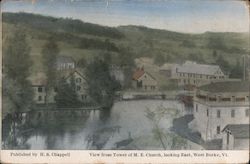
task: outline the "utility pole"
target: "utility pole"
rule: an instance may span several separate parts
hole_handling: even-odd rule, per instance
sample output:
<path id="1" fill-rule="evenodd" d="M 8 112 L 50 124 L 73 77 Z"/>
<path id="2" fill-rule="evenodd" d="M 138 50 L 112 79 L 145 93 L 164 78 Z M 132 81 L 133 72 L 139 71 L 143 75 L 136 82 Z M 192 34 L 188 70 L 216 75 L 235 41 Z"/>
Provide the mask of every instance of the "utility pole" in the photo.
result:
<path id="1" fill-rule="evenodd" d="M 246 71 L 245 58 L 247 56 L 243 55 L 243 79 L 245 82 L 246 78 Z"/>

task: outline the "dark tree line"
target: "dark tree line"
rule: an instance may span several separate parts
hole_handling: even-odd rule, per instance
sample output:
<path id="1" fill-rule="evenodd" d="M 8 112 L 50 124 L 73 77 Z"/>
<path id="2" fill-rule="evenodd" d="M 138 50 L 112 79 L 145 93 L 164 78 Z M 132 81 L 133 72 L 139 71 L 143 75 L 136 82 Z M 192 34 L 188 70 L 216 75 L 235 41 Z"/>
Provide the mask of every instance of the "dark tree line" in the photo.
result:
<path id="1" fill-rule="evenodd" d="M 30 56 L 30 48 L 27 43 L 25 34 L 16 31 L 13 35 L 9 36 L 4 42 L 3 49 L 3 100 L 8 99 L 9 105 L 14 108 L 8 109 L 3 110 L 10 110 L 14 112 L 20 112 L 26 110 L 31 106 L 33 98 L 33 94 L 30 81 L 29 82 L 28 78 L 30 74 L 30 70 L 32 63 Z"/>
<path id="2" fill-rule="evenodd" d="M 14 24 L 18 24 L 20 23 L 32 28 L 36 28 L 43 31 L 47 31 L 56 32 L 61 31 L 69 33 L 83 34 L 87 34 L 91 35 L 102 36 L 117 39 L 123 38 L 124 36 L 120 31 L 114 28 L 101 26 L 99 25 L 89 23 L 81 22 L 83 21 L 67 18 L 57 18 L 46 16 L 32 14 L 26 13 L 3 13 L 3 21 L 6 22 Z"/>
<path id="3" fill-rule="evenodd" d="M 33 91 L 31 87 L 31 83 L 29 82 L 28 78 L 30 74 L 30 70 L 32 63 L 30 56 L 30 48 L 27 43 L 25 34 L 24 34 L 19 31 L 15 31 L 12 35 L 8 36 L 6 40 L 4 40 L 3 47 L 3 92 L 2 103 L 3 111 L 6 115 L 2 118 L 3 120 L 3 127 L 7 127 L 6 131 L 2 131 L 6 134 L 3 135 L 4 139 L 9 138 L 5 142 L 8 146 L 8 143 L 11 147 L 15 147 L 18 143 L 16 139 L 16 132 L 18 125 L 17 123 L 21 121 L 20 117 L 20 113 L 30 110 L 33 104 Z M 12 130 L 12 133 L 9 132 Z"/>
<path id="4" fill-rule="evenodd" d="M 88 86 L 88 93 L 93 100 L 98 104 L 109 109 L 113 104 L 115 96 L 115 92 L 120 88 L 120 83 L 113 78 L 115 77 L 111 77 L 109 67 L 108 61 L 107 61 L 97 58 L 87 65 L 86 70 L 86 78 Z"/>

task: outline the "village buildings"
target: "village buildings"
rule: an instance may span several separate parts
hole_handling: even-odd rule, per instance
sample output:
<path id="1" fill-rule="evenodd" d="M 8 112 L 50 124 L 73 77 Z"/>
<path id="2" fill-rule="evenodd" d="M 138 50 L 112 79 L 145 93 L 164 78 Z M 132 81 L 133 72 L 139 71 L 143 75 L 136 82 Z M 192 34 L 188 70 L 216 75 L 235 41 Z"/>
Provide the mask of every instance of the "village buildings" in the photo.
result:
<path id="1" fill-rule="evenodd" d="M 196 94 L 194 98 L 194 112 L 193 110 L 194 120 L 190 123 L 190 127 L 195 131 L 198 131 L 201 135 L 202 139 L 206 141 L 217 139 L 222 139 L 223 137 L 222 132 L 226 127 L 230 125 L 249 124 L 249 81 L 225 81 L 223 82 L 218 82 L 205 85 L 197 89 Z M 247 132 L 249 133 L 249 129 Z"/>
<path id="2" fill-rule="evenodd" d="M 212 82 L 218 81 L 222 81 L 228 78 L 223 72 L 219 66 L 217 65 L 198 64 L 198 63 L 190 61 L 186 61 L 185 63 L 181 64 L 165 64 L 159 69 L 160 73 L 168 77 L 169 79 L 174 80 L 178 83 L 178 86 L 183 86 L 187 85 L 200 86 L 211 83 Z"/>
<path id="3" fill-rule="evenodd" d="M 146 71 L 145 71 L 143 67 L 141 68 L 137 68 L 134 73 L 132 79 L 132 85 L 134 89 L 144 91 L 154 91 L 158 90 L 157 80 L 149 73 Z"/>
<path id="4" fill-rule="evenodd" d="M 72 81 L 70 80 L 74 80 L 75 88 L 78 98 L 78 100 L 85 103 L 90 101 L 90 99 L 87 93 L 87 84 L 84 75 L 84 70 L 75 67 L 75 63 L 73 59 L 71 57 L 59 56 L 57 59 L 56 63 L 57 73 L 56 71 L 57 77 L 56 76 L 57 80 L 58 81 L 63 78 L 64 78 L 69 85 Z M 34 100 L 36 104 L 44 104 L 46 103 L 51 104 L 55 103 L 57 91 L 58 88 L 56 86 L 46 91 L 47 82 L 46 79 L 46 75 L 43 73 L 38 73 L 36 76 L 31 78 L 32 87 L 34 92 Z"/>

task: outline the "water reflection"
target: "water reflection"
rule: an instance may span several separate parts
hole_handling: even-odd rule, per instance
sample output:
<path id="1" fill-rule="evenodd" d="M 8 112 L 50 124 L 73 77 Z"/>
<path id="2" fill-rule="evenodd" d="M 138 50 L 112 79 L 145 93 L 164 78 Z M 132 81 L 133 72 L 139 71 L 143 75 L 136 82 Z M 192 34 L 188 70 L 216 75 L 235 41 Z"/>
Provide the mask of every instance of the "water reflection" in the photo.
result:
<path id="1" fill-rule="evenodd" d="M 90 112 L 88 118 L 83 117 L 76 119 L 62 119 L 40 123 L 35 129 L 30 132 L 17 138 L 23 138 L 23 145 L 27 145 L 27 149 L 72 149 L 76 150 L 87 149 L 116 149 L 124 146 L 133 149 L 139 149 L 137 144 L 133 144 L 135 140 L 139 143 L 149 136 L 152 136 L 152 132 L 153 124 L 146 117 L 145 112 L 147 108 L 153 111 L 157 109 L 157 107 L 161 106 L 165 108 L 177 109 L 180 114 L 184 114 L 184 106 L 176 101 L 150 100 L 142 100 L 138 101 L 123 101 L 115 103 L 112 109 L 104 112 L 105 111 L 94 110 Z M 161 120 L 159 124 L 164 131 L 169 131 L 169 129 L 172 125 L 173 118 L 169 117 Z M 147 144 L 141 144 L 140 149 L 153 149 L 157 147 L 157 143 L 155 146 L 147 147 Z"/>

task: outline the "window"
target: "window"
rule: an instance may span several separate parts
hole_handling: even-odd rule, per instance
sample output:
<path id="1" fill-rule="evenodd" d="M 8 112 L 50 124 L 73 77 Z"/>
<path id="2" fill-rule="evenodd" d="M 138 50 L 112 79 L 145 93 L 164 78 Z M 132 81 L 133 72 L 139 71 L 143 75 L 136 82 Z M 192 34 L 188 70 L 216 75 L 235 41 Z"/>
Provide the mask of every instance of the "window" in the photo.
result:
<path id="1" fill-rule="evenodd" d="M 42 96 L 38 96 L 38 101 L 42 101 Z"/>
<path id="2" fill-rule="evenodd" d="M 145 90 L 147 90 L 147 86 L 146 85 L 144 86 Z"/>
<path id="3" fill-rule="evenodd" d="M 220 126 L 217 126 L 217 134 L 220 134 Z"/>
<path id="4" fill-rule="evenodd" d="M 76 83 L 81 83 L 81 78 L 76 78 Z"/>
<path id="5" fill-rule="evenodd" d="M 76 86 L 76 90 L 79 91 L 81 90 L 81 87 L 80 86 Z"/>
<path id="6" fill-rule="evenodd" d="M 244 102 L 245 101 L 245 97 L 238 97 L 234 100 L 237 102 Z"/>
<path id="7" fill-rule="evenodd" d="M 231 98 L 221 98 L 221 101 L 231 101 Z"/>
<path id="8" fill-rule="evenodd" d="M 43 88 L 42 87 L 38 87 L 38 92 L 43 92 Z"/>
<path id="9" fill-rule="evenodd" d="M 249 115 L 249 109 L 246 109 L 245 112 L 245 116 L 248 117 Z"/>
<path id="10" fill-rule="evenodd" d="M 87 95 L 82 95 L 81 98 L 82 96 L 82 100 L 86 100 L 87 99 Z"/>
<path id="11" fill-rule="evenodd" d="M 209 115 L 209 110 L 207 108 L 207 118 Z"/>
<path id="12" fill-rule="evenodd" d="M 155 90 L 155 86 L 151 86 L 151 90 Z"/>
<path id="13" fill-rule="evenodd" d="M 221 113 L 220 110 L 217 110 L 217 118 L 220 118 Z"/>
<path id="14" fill-rule="evenodd" d="M 231 110 L 231 117 L 234 118 L 235 116 L 235 110 Z"/>

